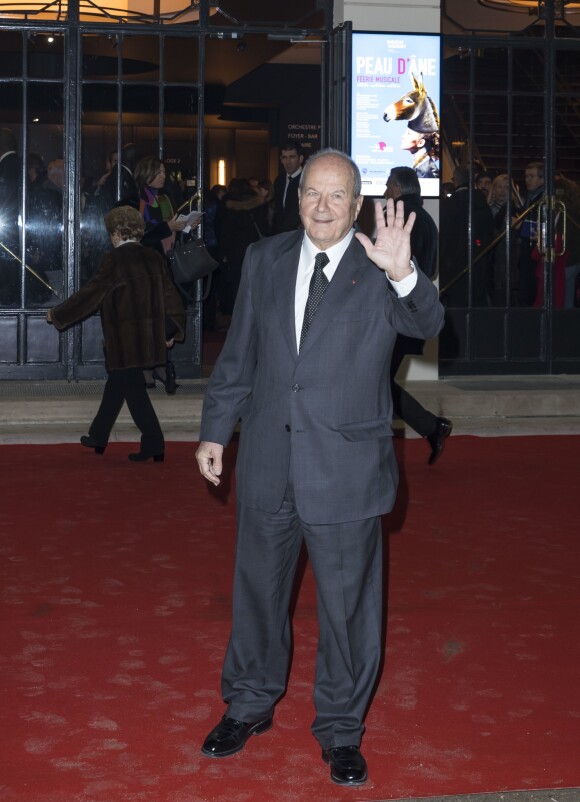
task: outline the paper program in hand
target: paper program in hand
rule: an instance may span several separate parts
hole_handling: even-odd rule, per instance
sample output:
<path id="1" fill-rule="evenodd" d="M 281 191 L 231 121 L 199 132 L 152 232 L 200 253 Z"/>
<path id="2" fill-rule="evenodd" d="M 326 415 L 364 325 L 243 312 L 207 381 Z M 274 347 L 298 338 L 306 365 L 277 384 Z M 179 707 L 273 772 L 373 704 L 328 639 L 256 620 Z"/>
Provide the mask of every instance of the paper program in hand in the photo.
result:
<path id="1" fill-rule="evenodd" d="M 203 212 L 197 211 L 192 211 L 187 214 L 179 214 L 177 218 L 177 222 L 186 222 L 186 226 L 183 230 L 183 233 L 189 233 L 192 227 L 197 227 L 201 219 Z"/>

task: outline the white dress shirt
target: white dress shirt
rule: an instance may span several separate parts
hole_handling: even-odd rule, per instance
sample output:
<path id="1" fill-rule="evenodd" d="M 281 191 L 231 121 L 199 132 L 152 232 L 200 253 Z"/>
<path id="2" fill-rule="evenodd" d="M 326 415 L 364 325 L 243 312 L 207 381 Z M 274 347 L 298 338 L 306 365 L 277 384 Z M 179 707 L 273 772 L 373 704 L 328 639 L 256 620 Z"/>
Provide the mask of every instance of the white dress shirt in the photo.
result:
<path id="1" fill-rule="evenodd" d="M 321 252 L 305 234 L 303 240 L 297 274 L 295 294 L 295 322 L 297 347 L 299 347 L 301 333 L 309 290 L 310 283 L 314 270 L 314 263 L 316 255 Z M 330 283 L 338 266 L 354 235 L 353 227 L 341 241 L 323 252 L 327 254 L 330 262 L 322 269 Z M 400 297 L 404 297 L 410 293 L 417 283 L 417 275 L 415 266 L 412 261 L 413 273 L 398 282 L 391 280 L 385 272 L 386 277 Z"/>
<path id="2" fill-rule="evenodd" d="M 286 179 L 282 203 L 283 208 L 285 208 L 287 191 L 290 183 L 290 180 L 300 176 L 303 169 L 301 165 L 294 173 L 290 174 L 286 173 Z"/>

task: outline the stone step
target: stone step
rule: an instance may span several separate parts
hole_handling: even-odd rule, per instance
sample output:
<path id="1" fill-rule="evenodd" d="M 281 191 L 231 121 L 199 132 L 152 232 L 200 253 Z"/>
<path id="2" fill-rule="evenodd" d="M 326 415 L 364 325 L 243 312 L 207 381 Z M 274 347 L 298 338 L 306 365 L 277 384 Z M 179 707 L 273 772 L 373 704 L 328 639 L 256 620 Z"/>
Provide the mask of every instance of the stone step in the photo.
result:
<path id="1" fill-rule="evenodd" d="M 580 434 L 580 376 L 560 376 L 556 377 L 486 377 L 402 382 L 403 386 L 435 414 L 450 418 L 454 425 L 453 433 L 486 436 L 550 434 Z M 15 382 L 5 381 L 0 383 L 0 442 L 77 442 L 98 408 L 104 381 L 68 382 Z M 167 440 L 194 441 L 198 439 L 204 393 L 207 380 L 182 380 L 175 396 L 168 396 L 160 385 L 149 392 Z M 125 406 L 113 431 L 113 439 L 121 441 L 135 441 L 139 435 Z M 394 429 L 410 437 L 418 436 L 400 421 L 394 420 Z"/>

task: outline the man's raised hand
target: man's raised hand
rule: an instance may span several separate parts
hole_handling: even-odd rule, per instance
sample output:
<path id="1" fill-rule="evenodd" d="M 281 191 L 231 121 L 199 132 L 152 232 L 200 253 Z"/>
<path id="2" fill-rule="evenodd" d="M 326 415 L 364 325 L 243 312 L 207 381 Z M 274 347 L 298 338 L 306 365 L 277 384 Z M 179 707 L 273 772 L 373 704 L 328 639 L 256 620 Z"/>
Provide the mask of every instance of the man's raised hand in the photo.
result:
<path id="1" fill-rule="evenodd" d="M 410 234 L 416 217 L 415 213 L 411 212 L 406 224 L 404 220 L 404 205 L 402 201 L 398 201 L 395 208 L 395 202 L 390 197 L 387 201 L 386 214 L 386 221 L 384 215 L 381 201 L 375 200 L 376 238 L 374 243 L 364 234 L 357 232 L 355 236 L 363 246 L 369 259 L 382 270 L 394 281 L 399 281 L 411 274 L 413 270 L 410 264 L 411 254 Z"/>

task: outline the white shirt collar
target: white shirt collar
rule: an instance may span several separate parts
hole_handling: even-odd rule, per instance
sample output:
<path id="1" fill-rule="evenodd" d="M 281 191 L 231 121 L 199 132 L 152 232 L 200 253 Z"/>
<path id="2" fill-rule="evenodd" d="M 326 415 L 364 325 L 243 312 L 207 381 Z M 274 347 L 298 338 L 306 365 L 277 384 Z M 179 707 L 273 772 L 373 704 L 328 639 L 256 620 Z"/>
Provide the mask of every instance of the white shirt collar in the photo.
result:
<path id="1" fill-rule="evenodd" d="M 287 180 L 288 182 L 290 178 L 295 178 L 301 174 L 303 168 L 301 165 L 295 172 L 291 174 L 287 174 Z"/>
<path id="2" fill-rule="evenodd" d="M 305 234 L 303 240 L 299 271 L 302 266 L 303 257 L 304 258 L 309 277 L 311 276 L 314 270 L 314 260 L 316 255 L 322 252 L 326 253 L 329 259 L 329 263 L 324 269 L 324 273 L 330 281 L 334 275 L 341 259 L 351 242 L 354 235 L 354 228 L 351 228 L 344 238 L 340 241 L 326 250 L 322 251 L 314 245 L 306 233 Z"/>

